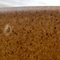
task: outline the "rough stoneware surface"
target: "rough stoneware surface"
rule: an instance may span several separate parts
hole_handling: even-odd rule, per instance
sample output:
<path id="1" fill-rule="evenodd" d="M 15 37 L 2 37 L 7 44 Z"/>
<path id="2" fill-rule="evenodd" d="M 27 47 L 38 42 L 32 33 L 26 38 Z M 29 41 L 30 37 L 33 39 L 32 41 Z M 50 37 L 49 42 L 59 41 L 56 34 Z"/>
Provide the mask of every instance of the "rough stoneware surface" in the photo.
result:
<path id="1" fill-rule="evenodd" d="M 11 13 L 12 12 L 8 13 L 10 12 L 3 13 L 0 13 L 0 60 L 60 60 L 60 10 L 41 10 L 37 11 L 37 10 L 35 11 L 15 11 Z"/>

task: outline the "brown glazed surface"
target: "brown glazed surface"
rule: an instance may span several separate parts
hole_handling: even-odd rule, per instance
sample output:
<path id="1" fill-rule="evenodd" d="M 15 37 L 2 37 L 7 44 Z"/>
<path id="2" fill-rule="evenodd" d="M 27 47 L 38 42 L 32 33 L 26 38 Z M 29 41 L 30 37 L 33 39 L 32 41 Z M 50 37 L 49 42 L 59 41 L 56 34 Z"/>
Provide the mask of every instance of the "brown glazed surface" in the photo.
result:
<path id="1" fill-rule="evenodd" d="M 41 10 L 37 11 L 38 10 L 34 11 L 18 11 L 10 12 L 10 13 L 8 12 L 4 13 L 0 13 L 0 60 L 60 60 L 60 10 Z"/>

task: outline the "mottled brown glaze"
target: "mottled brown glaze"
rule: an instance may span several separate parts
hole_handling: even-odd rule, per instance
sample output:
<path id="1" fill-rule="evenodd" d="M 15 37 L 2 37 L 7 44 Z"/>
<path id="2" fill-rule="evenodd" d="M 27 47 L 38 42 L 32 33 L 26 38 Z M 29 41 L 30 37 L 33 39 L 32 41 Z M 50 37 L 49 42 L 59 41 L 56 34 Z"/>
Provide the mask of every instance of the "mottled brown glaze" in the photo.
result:
<path id="1" fill-rule="evenodd" d="M 9 14 L 8 10 L 6 13 L 0 13 L 0 60 L 60 60 L 60 10 L 38 10 L 40 11 L 36 10 L 34 11 L 30 10 L 32 11 L 18 11 L 10 12 Z M 9 33 L 9 32 L 10 30 L 8 32 L 4 33 L 5 29 L 4 31 L 6 25 L 9 24 L 10 27 L 12 27 L 11 29 L 12 29 L 11 33 Z M 8 33 L 10 34 L 9 35 L 6 35 L 6 33 Z"/>

